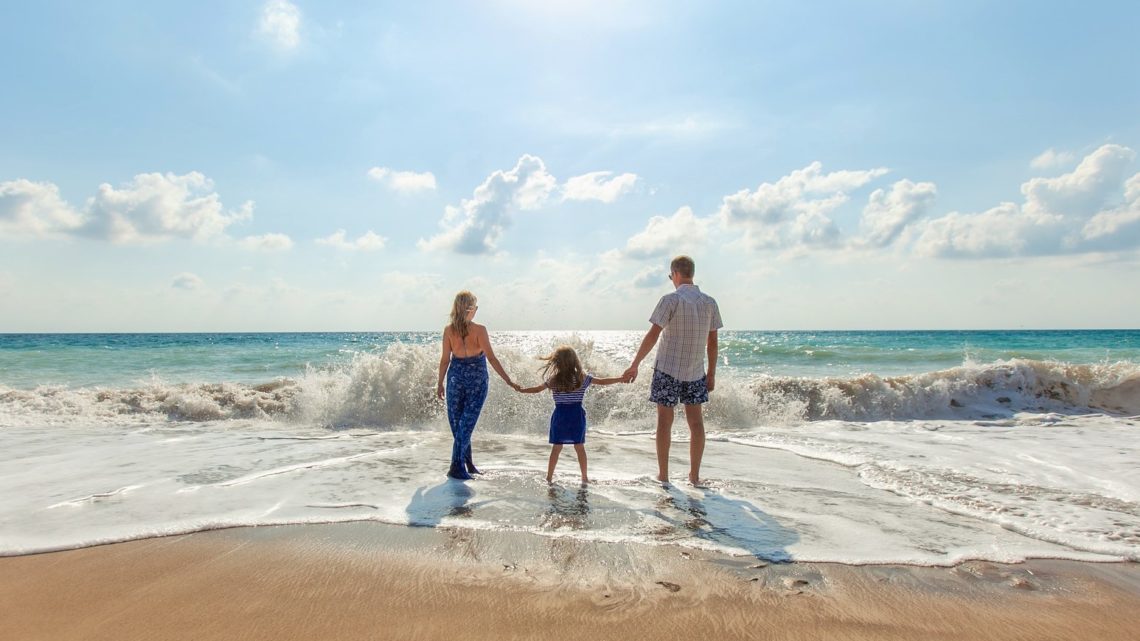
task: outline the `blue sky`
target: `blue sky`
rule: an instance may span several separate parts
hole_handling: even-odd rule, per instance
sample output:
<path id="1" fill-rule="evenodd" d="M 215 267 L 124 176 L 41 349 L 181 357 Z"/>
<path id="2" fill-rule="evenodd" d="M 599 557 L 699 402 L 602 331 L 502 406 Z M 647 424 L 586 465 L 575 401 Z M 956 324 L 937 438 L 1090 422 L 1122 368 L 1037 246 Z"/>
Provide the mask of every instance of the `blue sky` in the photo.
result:
<path id="1" fill-rule="evenodd" d="M 469 287 L 480 297 L 480 319 L 494 329 L 628 329 L 645 327 L 674 253 L 691 253 L 698 263 L 697 283 L 719 299 L 729 329 L 1135 327 L 1140 305 L 1135 292 L 1140 253 L 1140 84 L 1134 81 L 1140 57 L 1132 43 L 1140 9 L 1128 2 L 522 2 L 316 3 L 278 0 L 246 3 L 9 3 L 0 8 L 0 56 L 8 62 L 0 118 L 0 331 L 428 330 L 442 325 L 454 291 Z"/>

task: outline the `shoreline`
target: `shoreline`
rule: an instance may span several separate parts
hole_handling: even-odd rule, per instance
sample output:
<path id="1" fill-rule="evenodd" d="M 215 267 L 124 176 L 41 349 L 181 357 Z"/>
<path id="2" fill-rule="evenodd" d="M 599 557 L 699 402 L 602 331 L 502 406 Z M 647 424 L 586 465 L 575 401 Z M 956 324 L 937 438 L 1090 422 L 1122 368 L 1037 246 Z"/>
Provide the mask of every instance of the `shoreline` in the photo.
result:
<path id="1" fill-rule="evenodd" d="M 421 528 L 361 522 L 233 528 L 0 559 L 0 599 L 8 613 L 0 619 L 0 639 L 190 639 L 375 638 L 602 639 L 738 638 L 953 639 L 1133 639 L 1140 613 L 1140 564 L 1037 560 L 1011 565 L 972 561 L 949 567 L 767 562 L 676 547 L 587 542 L 519 533 L 451 528 Z"/>

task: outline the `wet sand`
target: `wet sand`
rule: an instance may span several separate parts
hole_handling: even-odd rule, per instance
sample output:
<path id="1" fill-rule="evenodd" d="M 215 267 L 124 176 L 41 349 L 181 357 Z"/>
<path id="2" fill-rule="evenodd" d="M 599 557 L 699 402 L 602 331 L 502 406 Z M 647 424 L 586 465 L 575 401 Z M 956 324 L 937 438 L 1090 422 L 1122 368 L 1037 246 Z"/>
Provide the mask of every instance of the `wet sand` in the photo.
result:
<path id="1" fill-rule="evenodd" d="M 641 639 L 1140 639 L 1140 563 L 1097 564 L 1039 560 L 1013 566 L 974 561 L 951 568 L 794 563 L 776 564 L 667 547 L 598 543 L 509 533 L 354 524 L 244 528 L 133 542 L 31 556 L 0 558 L 0 640 L 245 639 L 578 639 L 635 641 Z"/>

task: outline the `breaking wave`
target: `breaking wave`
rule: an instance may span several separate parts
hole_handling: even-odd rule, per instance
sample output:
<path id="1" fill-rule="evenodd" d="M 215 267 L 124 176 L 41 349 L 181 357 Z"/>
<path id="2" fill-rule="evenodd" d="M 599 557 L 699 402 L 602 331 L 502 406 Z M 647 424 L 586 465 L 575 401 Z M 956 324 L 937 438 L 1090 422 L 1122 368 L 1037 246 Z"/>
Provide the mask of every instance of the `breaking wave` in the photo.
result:
<path id="1" fill-rule="evenodd" d="M 32 389 L 0 388 L 0 425 L 189 422 L 248 420 L 313 424 L 335 429 L 362 427 L 374 429 L 446 429 L 445 405 L 434 397 L 439 353 L 431 346 L 396 344 L 379 353 L 359 353 L 343 365 L 310 369 L 302 376 L 254 385 L 222 382 L 171 385 L 157 379 L 126 388 L 43 386 Z M 973 363 L 939 371 L 890 377 L 869 374 L 850 377 L 807 378 L 760 375 L 725 364 L 719 370 L 716 390 L 705 414 L 711 427 L 727 431 L 822 420 L 862 421 L 1000 417 L 1025 412 L 1140 414 L 1140 366 L 1130 362 L 1083 364 L 1018 359 L 981 364 Z M 621 430 L 651 428 L 655 410 L 647 401 L 648 366 L 635 384 L 594 388 L 587 396 L 586 407 L 591 423 Z M 549 416 L 549 398 L 517 394 L 493 379 L 480 427 L 504 433 L 543 428 Z M 505 367 L 522 383 L 538 382 L 537 361 L 529 354 L 508 351 L 498 354 Z M 588 340 L 576 346 L 588 369 L 602 375 L 616 376 L 626 366 L 595 350 Z"/>

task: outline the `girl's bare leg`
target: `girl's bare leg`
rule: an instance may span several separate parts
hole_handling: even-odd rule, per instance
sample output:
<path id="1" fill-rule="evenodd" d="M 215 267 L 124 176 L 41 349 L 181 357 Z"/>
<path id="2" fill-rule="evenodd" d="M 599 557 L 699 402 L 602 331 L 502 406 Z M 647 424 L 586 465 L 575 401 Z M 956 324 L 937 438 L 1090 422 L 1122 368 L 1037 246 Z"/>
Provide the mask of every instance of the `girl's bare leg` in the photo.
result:
<path id="1" fill-rule="evenodd" d="M 581 478 L 583 483 L 588 483 L 589 481 L 587 473 L 587 456 L 585 451 L 584 444 L 574 444 L 574 449 L 576 453 L 581 472 Z"/>
<path id="2" fill-rule="evenodd" d="M 552 446 L 548 467 L 547 481 L 551 483 L 557 462 L 563 447 L 561 444 L 556 444 Z"/>

